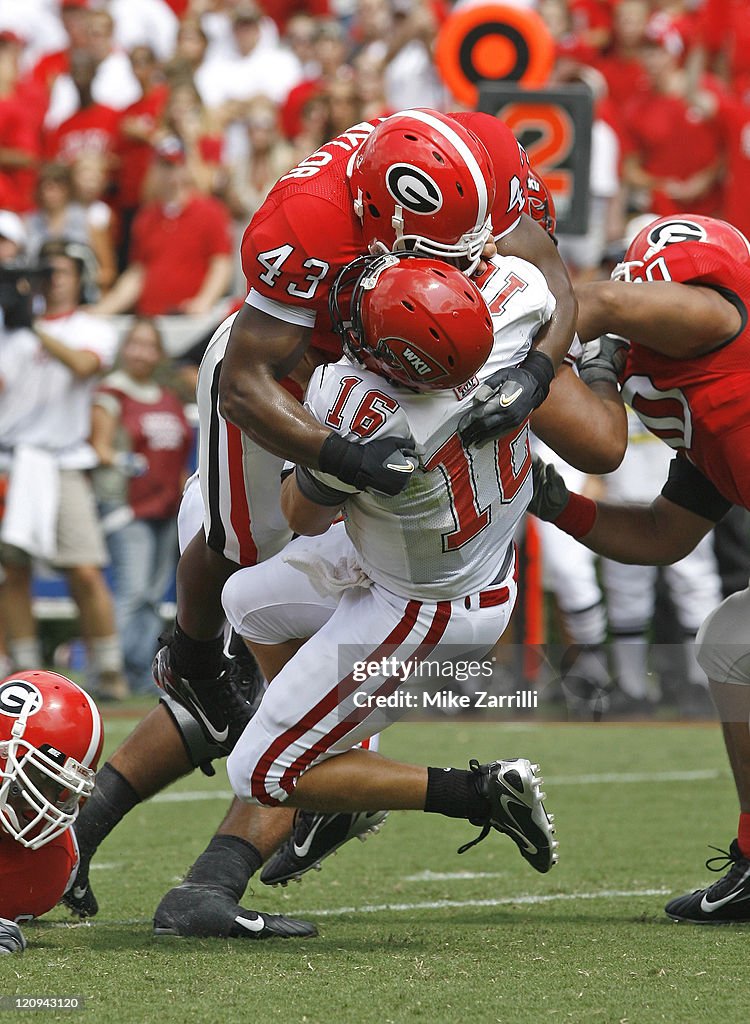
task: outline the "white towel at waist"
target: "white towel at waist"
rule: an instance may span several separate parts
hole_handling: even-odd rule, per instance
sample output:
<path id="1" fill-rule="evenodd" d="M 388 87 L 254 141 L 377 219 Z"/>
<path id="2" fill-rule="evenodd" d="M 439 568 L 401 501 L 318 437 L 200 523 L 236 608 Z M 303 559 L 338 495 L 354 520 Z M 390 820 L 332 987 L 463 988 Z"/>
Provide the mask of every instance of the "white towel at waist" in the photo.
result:
<path id="1" fill-rule="evenodd" d="M 56 457 L 48 452 L 28 445 L 18 445 L 14 452 L 10 473 L 5 513 L 0 530 L 0 538 L 3 542 L 18 547 L 32 556 L 48 560 L 53 559 L 56 553 L 56 531 L 59 501 L 59 469 Z"/>

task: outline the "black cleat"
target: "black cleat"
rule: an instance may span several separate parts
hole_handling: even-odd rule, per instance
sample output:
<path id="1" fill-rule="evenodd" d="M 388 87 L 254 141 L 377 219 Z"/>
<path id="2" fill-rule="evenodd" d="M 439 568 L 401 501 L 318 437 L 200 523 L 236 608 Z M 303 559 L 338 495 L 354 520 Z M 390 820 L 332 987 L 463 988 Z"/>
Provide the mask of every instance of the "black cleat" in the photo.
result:
<path id="1" fill-rule="evenodd" d="M 154 936 L 234 938 L 256 940 L 272 938 L 307 938 L 318 935 L 316 926 L 308 922 L 274 914 L 267 914 L 245 909 L 238 904 L 230 891 L 219 886 L 185 882 L 169 891 L 159 904 L 154 917 Z"/>
<path id="2" fill-rule="evenodd" d="M 469 762 L 479 791 L 489 804 L 489 815 L 485 820 L 471 819 L 472 824 L 482 825 L 482 831 L 476 839 L 462 846 L 458 852 L 463 853 L 484 839 L 493 828 L 510 836 L 518 847 L 523 857 L 539 872 L 546 873 L 558 860 L 558 843 L 555 839 L 554 817 L 547 814 L 543 802 L 545 795 L 541 790 L 542 779 L 535 774 L 539 765 L 532 765 L 528 760 L 518 758 L 481 765 L 474 759 Z"/>
<path id="3" fill-rule="evenodd" d="M 260 881 L 267 885 L 285 885 L 292 879 L 300 879 L 302 875 L 312 869 L 320 870 L 321 861 L 338 850 L 346 842 L 354 838 L 364 841 L 370 833 L 378 833 L 389 812 L 385 811 L 328 814 L 299 810 L 295 814 L 293 833 L 272 856 L 264 866 L 260 876 Z"/>
<path id="4" fill-rule="evenodd" d="M 713 924 L 750 923 L 750 858 L 743 857 L 736 839 L 731 842 L 729 853 L 715 847 L 721 856 L 709 858 L 706 862 L 706 867 L 717 872 L 729 867 L 728 871 L 711 886 L 673 899 L 665 907 L 666 914 L 676 921 L 684 921 L 696 924 Z"/>
<path id="5" fill-rule="evenodd" d="M 90 883 L 87 872 L 88 864 L 82 877 L 80 867 L 74 883 L 61 898 L 60 903 L 66 907 L 74 914 L 81 919 L 93 917 L 98 913 L 98 903 Z"/>
<path id="6" fill-rule="evenodd" d="M 26 948 L 27 943 L 19 925 L 15 922 L 5 918 L 0 917 L 0 955 L 4 954 L 17 953 L 23 952 Z"/>
<path id="7" fill-rule="evenodd" d="M 170 646 L 164 646 L 156 654 L 152 668 L 154 679 L 158 687 L 183 706 L 199 724 L 207 740 L 229 753 L 233 748 L 253 714 L 253 706 L 242 696 L 229 661 L 220 676 L 214 679 L 190 680 L 177 674 L 170 666 Z"/>

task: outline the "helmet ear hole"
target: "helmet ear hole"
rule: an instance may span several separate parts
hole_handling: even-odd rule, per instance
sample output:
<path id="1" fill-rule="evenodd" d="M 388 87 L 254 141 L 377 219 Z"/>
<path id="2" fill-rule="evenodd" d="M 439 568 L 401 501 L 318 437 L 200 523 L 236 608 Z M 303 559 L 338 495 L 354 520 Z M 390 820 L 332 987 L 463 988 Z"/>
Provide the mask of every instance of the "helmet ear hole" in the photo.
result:
<path id="1" fill-rule="evenodd" d="M 435 340 L 439 340 L 439 335 L 437 331 L 432 327 L 429 327 L 429 332 L 431 335 Z"/>
<path id="2" fill-rule="evenodd" d="M 375 219 L 380 219 L 380 213 L 377 207 L 372 204 L 373 203 L 368 203 L 368 211 L 370 215 Z"/>
<path id="3" fill-rule="evenodd" d="M 402 304 L 405 308 L 411 312 L 414 312 L 415 308 L 415 307 L 412 303 L 407 300 L 402 300 Z"/>

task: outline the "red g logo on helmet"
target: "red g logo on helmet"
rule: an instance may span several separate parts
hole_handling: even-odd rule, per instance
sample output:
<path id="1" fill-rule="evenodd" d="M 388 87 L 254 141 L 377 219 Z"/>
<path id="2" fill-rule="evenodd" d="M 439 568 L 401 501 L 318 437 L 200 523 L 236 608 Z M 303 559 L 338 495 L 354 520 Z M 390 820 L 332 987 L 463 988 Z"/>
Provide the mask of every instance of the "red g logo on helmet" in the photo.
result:
<path id="1" fill-rule="evenodd" d="M 424 256 L 465 261 L 464 272 L 469 273 L 475 269 L 491 232 L 490 218 L 495 198 L 495 178 L 487 151 L 475 135 L 452 119 L 435 111 L 414 109 L 392 115 L 379 124 L 356 152 L 349 172 L 356 214 L 360 218 L 365 243 L 373 251 L 411 251 Z"/>

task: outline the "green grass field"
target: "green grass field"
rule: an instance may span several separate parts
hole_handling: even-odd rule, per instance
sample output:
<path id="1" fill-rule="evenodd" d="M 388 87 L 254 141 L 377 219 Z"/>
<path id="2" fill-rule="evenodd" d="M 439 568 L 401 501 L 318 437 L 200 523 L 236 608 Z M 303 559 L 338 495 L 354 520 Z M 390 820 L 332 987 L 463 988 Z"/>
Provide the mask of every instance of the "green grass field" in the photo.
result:
<path id="1" fill-rule="evenodd" d="M 43 1018 L 105 1022 L 266 1022 L 329 1024 L 356 1022 L 579 1022 L 746 1022 L 747 932 L 744 928 L 700 928 L 672 924 L 661 911 L 668 893 L 687 890 L 711 877 L 702 865 L 709 843 L 727 847 L 736 826 L 735 799 L 717 726 L 623 725 L 496 725 L 441 721 L 436 724 L 396 724 L 384 738 L 383 753 L 423 763 L 464 765 L 469 757 L 528 756 L 542 763 L 548 808 L 557 814 L 561 862 L 545 877 L 530 870 L 508 838 L 496 835 L 459 858 L 455 848 L 474 833 L 467 824 L 419 814 L 393 813 L 379 837 L 348 846 L 300 884 L 276 891 L 253 882 L 244 902 L 247 907 L 310 917 L 320 926 L 319 939 L 279 942 L 153 939 L 150 920 L 160 896 L 178 880 L 205 845 L 227 804 L 228 784 L 221 768 L 213 781 L 198 774 L 173 788 L 165 799 L 138 807 L 101 847 L 92 875 L 101 909 L 91 924 L 73 924 L 61 909 L 26 930 L 30 945 L 26 955 L 0 958 L 0 995 L 84 996 L 85 1011 L 43 1012 Z M 108 719 L 108 750 L 123 738 L 135 719 Z"/>

